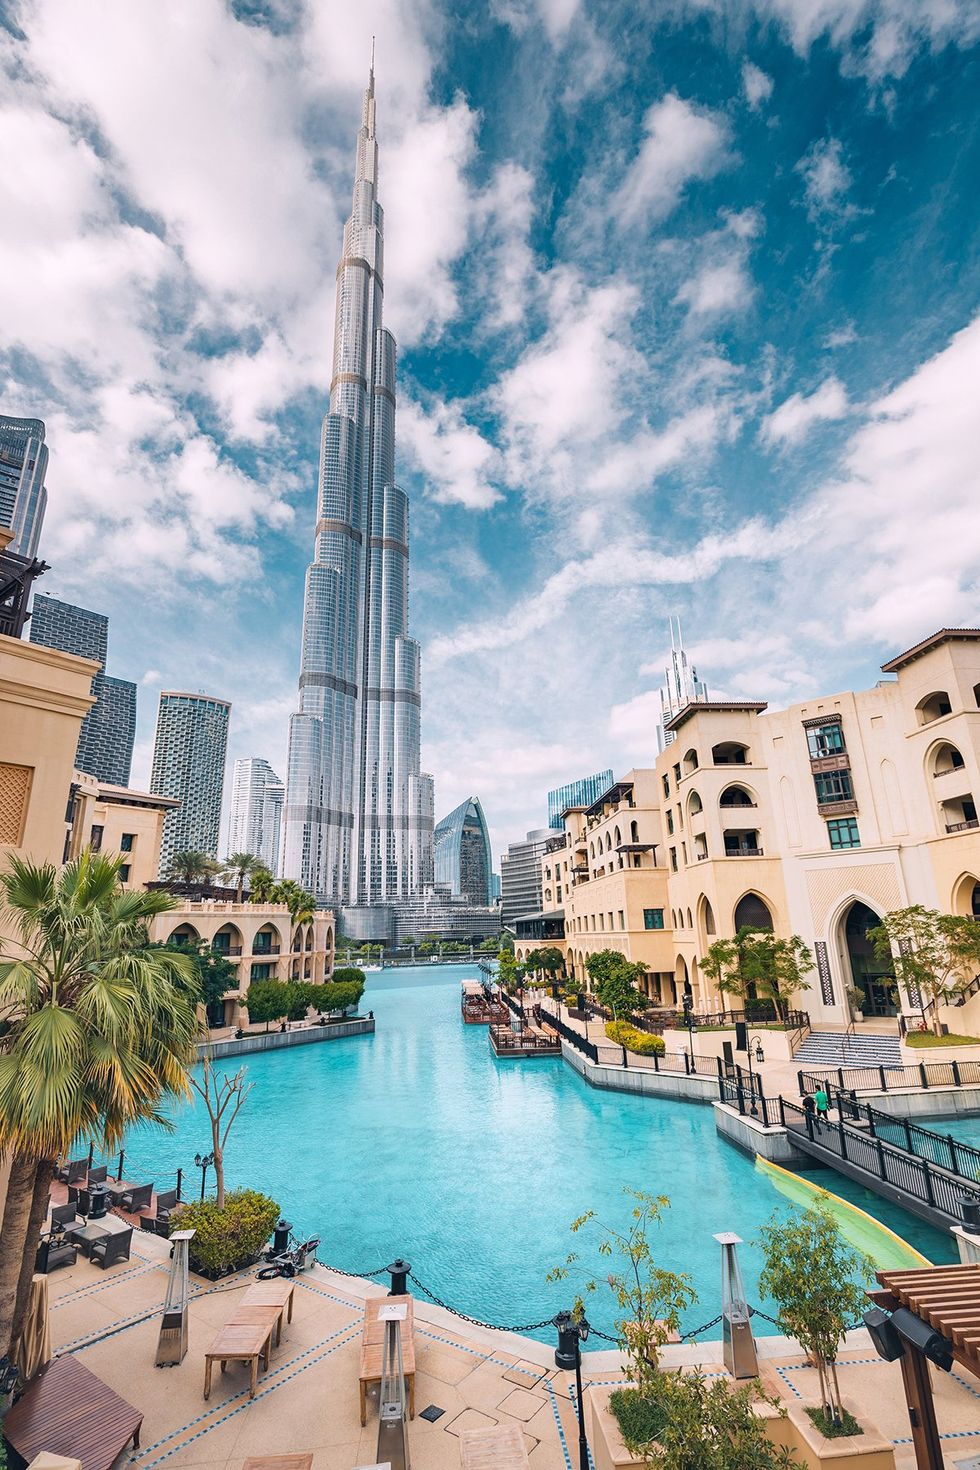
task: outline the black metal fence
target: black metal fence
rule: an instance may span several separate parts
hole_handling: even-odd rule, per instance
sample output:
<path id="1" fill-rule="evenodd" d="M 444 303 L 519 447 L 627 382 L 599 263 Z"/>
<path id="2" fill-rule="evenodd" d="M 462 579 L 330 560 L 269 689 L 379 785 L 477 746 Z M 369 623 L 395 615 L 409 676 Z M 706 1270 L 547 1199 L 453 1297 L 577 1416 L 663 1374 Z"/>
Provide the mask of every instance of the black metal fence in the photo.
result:
<path id="1" fill-rule="evenodd" d="M 895 1117 L 858 1100 L 849 1094 L 837 1092 L 832 1095 L 840 1113 L 857 1123 L 864 1122 L 870 1135 L 885 1140 L 972 1182 L 980 1181 L 980 1149 L 953 1137 L 911 1122 L 908 1118 Z"/>
<path id="2" fill-rule="evenodd" d="M 749 1075 L 738 1068 L 734 1077 L 719 1076 L 718 1081 L 720 1101 L 737 1109 L 741 1116 L 750 1116 L 768 1127 L 781 1124 L 780 1099 L 766 1098 L 762 1093 L 756 1074 Z"/>
<path id="3" fill-rule="evenodd" d="M 834 1122 L 816 1117 L 814 1113 L 781 1098 L 779 1102 L 780 1121 L 792 1132 L 803 1134 L 843 1161 L 848 1161 L 944 1216 L 953 1223 L 961 1223 L 963 1200 L 980 1202 L 980 1183 L 969 1182 L 924 1158 L 840 1119 Z"/>
<path id="4" fill-rule="evenodd" d="M 844 1092 L 880 1091 L 884 1092 L 906 1088 L 954 1087 L 980 1085 L 980 1061 L 954 1061 L 888 1066 L 842 1067 L 825 1070 L 819 1073 L 801 1070 L 797 1074 L 801 1094 L 811 1093 L 822 1087 L 835 1086 Z"/>

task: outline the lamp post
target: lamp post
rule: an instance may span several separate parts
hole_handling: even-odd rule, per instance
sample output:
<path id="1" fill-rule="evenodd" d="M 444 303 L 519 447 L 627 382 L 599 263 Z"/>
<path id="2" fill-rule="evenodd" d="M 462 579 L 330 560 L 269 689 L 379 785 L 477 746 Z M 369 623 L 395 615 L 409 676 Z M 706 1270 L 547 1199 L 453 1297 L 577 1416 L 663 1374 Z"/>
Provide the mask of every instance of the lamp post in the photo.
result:
<path id="1" fill-rule="evenodd" d="M 201 1169 L 202 1173 L 202 1178 L 200 1199 L 203 1201 L 205 1197 L 206 1181 L 207 1170 L 212 1167 L 214 1163 L 214 1153 L 212 1152 L 205 1155 L 196 1154 L 194 1160 L 195 1166 Z"/>
<path id="2" fill-rule="evenodd" d="M 555 1363 L 558 1368 L 567 1370 L 574 1368 L 576 1380 L 576 1402 L 579 1432 L 579 1470 L 590 1470 L 590 1459 L 584 1420 L 584 1408 L 581 1373 L 581 1343 L 587 1339 L 591 1327 L 584 1315 L 576 1320 L 571 1312 L 564 1311 L 557 1314 L 553 1321 L 558 1333 L 558 1347 L 555 1353 Z"/>
<path id="3" fill-rule="evenodd" d="M 761 1041 L 758 1036 L 749 1036 L 747 1040 L 746 1053 L 747 1053 L 750 1084 L 751 1112 L 753 1116 L 758 1116 L 758 1109 L 756 1100 L 755 1077 L 752 1066 L 753 1054 L 753 1043 L 755 1043 L 755 1058 L 758 1064 L 762 1064 L 765 1060 L 765 1056 Z"/>

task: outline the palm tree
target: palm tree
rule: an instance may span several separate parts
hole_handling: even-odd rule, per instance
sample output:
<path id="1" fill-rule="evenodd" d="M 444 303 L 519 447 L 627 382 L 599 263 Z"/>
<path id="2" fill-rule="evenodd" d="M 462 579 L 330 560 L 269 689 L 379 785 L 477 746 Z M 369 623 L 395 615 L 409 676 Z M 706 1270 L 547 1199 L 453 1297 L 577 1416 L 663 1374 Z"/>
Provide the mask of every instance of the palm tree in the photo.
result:
<path id="1" fill-rule="evenodd" d="M 258 856 L 245 852 L 237 852 L 229 855 L 217 872 L 220 877 L 234 880 L 237 888 L 236 899 L 238 903 L 242 903 L 245 880 L 260 871 L 267 872 L 266 866 Z"/>
<path id="2" fill-rule="evenodd" d="M 201 882 L 206 882 L 215 875 L 218 865 L 212 857 L 203 851 L 195 850 L 183 850 L 173 854 L 167 867 L 167 875 L 170 879 L 190 885 Z"/>
<path id="3" fill-rule="evenodd" d="M 17 936 L 0 955 L 0 1151 L 12 1161 L 2 1226 L 4 1248 L 0 1256 L 0 1355 L 9 1351 L 26 1309 L 37 1243 L 45 1215 L 53 1164 L 84 1140 L 115 1150 L 131 1123 L 150 1120 L 170 1127 L 161 1110 L 162 1099 L 188 1095 L 187 1071 L 198 1030 L 198 984 L 192 957 L 149 943 L 148 920 L 176 906 L 167 892 L 122 891 L 118 877 L 122 860 L 86 851 L 59 871 L 53 864 L 36 865 L 12 855 L 0 879 L 0 900 L 7 911 L 8 929 Z"/>
<path id="4" fill-rule="evenodd" d="M 270 901 L 271 896 L 277 885 L 274 876 L 268 868 L 260 863 L 255 868 L 251 874 L 249 898 L 252 903 L 265 903 Z"/>

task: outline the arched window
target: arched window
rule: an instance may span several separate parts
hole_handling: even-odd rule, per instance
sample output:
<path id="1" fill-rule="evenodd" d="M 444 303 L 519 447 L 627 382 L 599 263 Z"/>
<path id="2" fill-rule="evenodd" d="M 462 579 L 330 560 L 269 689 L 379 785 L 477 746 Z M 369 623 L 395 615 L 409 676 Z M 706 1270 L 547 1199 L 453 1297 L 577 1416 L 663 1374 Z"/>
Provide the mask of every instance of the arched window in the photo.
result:
<path id="1" fill-rule="evenodd" d="M 756 931 L 764 930 L 773 931 L 774 925 L 769 907 L 761 897 L 753 893 L 746 893 L 735 907 L 733 922 L 736 933 L 743 928 L 749 928 Z"/>
<path id="2" fill-rule="evenodd" d="M 699 764 L 699 760 L 697 752 L 693 747 L 686 752 L 684 759 L 684 766 L 686 774 L 698 769 Z"/>
<path id="3" fill-rule="evenodd" d="M 689 929 L 693 929 L 693 921 L 692 912 L 689 906 L 686 914 L 687 922 L 687 926 Z"/>
<path id="4" fill-rule="evenodd" d="M 946 691 L 935 691 L 918 702 L 916 709 L 919 725 L 925 725 L 951 713 L 952 709 L 950 698 Z"/>
<path id="5" fill-rule="evenodd" d="M 962 755 L 958 748 L 949 742 L 941 742 L 934 750 L 931 757 L 932 775 L 937 778 L 952 771 L 962 769 L 965 763 Z"/>
<path id="6" fill-rule="evenodd" d="M 701 913 L 704 930 L 706 936 L 714 936 L 716 933 L 716 928 L 715 921 L 711 904 L 706 895 L 702 895 L 701 900 Z"/>
<path id="7" fill-rule="evenodd" d="M 635 844 L 639 842 L 638 824 L 636 820 L 632 820 L 630 826 L 630 841 Z"/>
<path id="8" fill-rule="evenodd" d="M 621 845 L 621 835 L 620 830 L 617 825 L 614 831 L 614 843 L 617 848 Z"/>
<path id="9" fill-rule="evenodd" d="M 594 859 L 595 855 L 595 849 L 594 842 L 590 842 L 589 849 L 590 857 Z"/>
<path id="10" fill-rule="evenodd" d="M 612 845 L 612 841 L 611 836 L 607 831 L 605 842 L 605 848 L 606 852 L 611 851 Z"/>
<path id="11" fill-rule="evenodd" d="M 719 805 L 726 808 L 737 807 L 753 807 L 757 804 L 747 789 L 740 785 L 733 785 L 725 788 L 719 799 Z"/>
<path id="12" fill-rule="evenodd" d="M 743 765 L 748 764 L 748 747 L 739 742 L 728 741 L 717 744 L 712 749 L 712 760 L 715 765 Z"/>
<path id="13" fill-rule="evenodd" d="M 701 799 L 697 791 L 692 791 L 689 795 L 688 802 L 689 816 L 694 816 L 702 812 L 703 808 Z"/>

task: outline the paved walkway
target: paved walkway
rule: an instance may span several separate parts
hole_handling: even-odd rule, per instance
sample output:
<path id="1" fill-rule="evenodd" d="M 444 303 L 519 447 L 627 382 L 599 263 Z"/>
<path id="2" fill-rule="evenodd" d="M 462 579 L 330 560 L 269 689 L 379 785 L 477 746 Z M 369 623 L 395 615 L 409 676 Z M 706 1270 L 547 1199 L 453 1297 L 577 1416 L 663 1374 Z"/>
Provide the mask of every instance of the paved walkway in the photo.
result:
<path id="1" fill-rule="evenodd" d="M 145 1414 L 141 1447 L 127 1462 L 138 1470 L 163 1466 L 239 1470 L 246 1457 L 312 1451 L 314 1470 L 347 1470 L 376 1462 L 377 1399 L 370 1400 L 367 1427 L 359 1426 L 357 1373 L 364 1298 L 383 1288 L 318 1268 L 298 1279 L 294 1315 L 251 1402 L 246 1369 L 233 1365 L 216 1381 L 210 1402 L 203 1402 L 203 1351 L 255 1274 L 250 1272 L 214 1285 L 192 1278 L 188 1354 L 179 1368 L 157 1369 L 154 1358 L 168 1266 L 167 1243 L 145 1234 L 135 1238 L 132 1261 L 105 1274 L 84 1259 L 49 1276 L 55 1352 L 70 1351 Z M 420 1299 L 416 1304 L 417 1369 L 416 1418 L 409 1427 L 414 1470 L 454 1470 L 459 1464 L 459 1433 L 464 1428 L 511 1422 L 519 1425 L 537 1470 L 571 1470 L 577 1464 L 573 1377 L 554 1368 L 553 1346 L 471 1325 Z M 840 1371 L 844 1393 L 870 1409 L 880 1429 L 895 1443 L 898 1470 L 913 1470 L 914 1462 L 898 1367 L 877 1360 L 863 1331 L 850 1335 Z M 950 1466 L 980 1450 L 980 1385 L 958 1374 L 935 1376 L 941 1428 Z M 791 1341 L 773 1338 L 758 1340 L 766 1379 L 786 1398 L 812 1395 L 815 1377 Z M 722 1373 L 720 1342 L 665 1348 L 664 1365 L 699 1364 L 709 1373 Z M 585 1381 L 606 1384 L 624 1381 L 618 1351 L 586 1352 Z M 418 1417 L 430 1405 L 444 1411 L 433 1423 Z"/>

